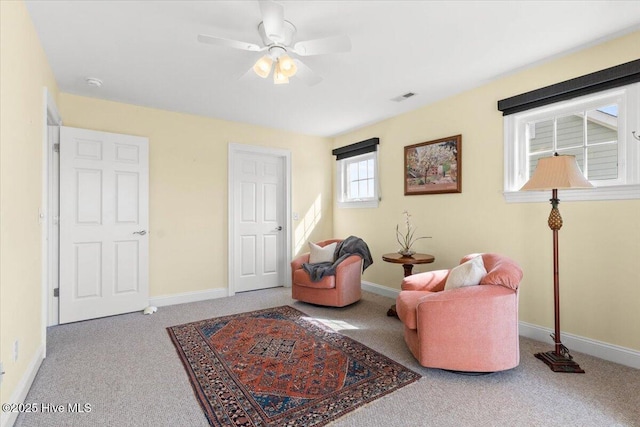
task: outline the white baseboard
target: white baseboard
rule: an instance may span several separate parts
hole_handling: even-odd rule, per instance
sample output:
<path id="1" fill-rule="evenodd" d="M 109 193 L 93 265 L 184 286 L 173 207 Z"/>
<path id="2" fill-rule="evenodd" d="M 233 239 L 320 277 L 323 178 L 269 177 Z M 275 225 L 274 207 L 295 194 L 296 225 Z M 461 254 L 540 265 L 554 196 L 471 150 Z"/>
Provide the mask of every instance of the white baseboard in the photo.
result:
<path id="1" fill-rule="evenodd" d="M 640 369 L 640 351 L 637 351 L 623 347 L 563 332 L 561 334 L 562 343 L 572 351 L 580 352 L 606 360 L 634 368 Z M 520 321 L 519 326 L 520 335 L 529 338 L 539 341 L 547 342 L 553 347 L 553 340 L 549 337 L 553 330 L 536 325 Z"/>
<path id="2" fill-rule="evenodd" d="M 399 295 L 399 290 L 390 288 L 385 286 L 379 285 L 375 283 L 364 281 L 362 281 L 362 289 L 369 292 L 383 296 L 395 299 Z"/>
<path id="3" fill-rule="evenodd" d="M 640 369 L 640 351 L 638 351 L 615 345 L 595 340 L 562 332 L 562 343 L 571 350 L 583 353 L 609 361 L 638 369 Z M 553 345 L 550 335 L 553 331 L 550 329 L 521 321 L 519 323 L 519 332 L 521 336 L 544 342 L 548 342 Z M 363 290 L 383 296 L 395 299 L 400 291 L 395 289 L 369 282 L 362 281 L 362 288 Z"/>
<path id="4" fill-rule="evenodd" d="M 9 400 L 1 403 L 23 403 L 29 391 L 44 358 L 45 350 L 44 346 L 40 345 L 28 366 L 26 371 L 17 385 Z M 2 411 L 0 414 L 0 427 L 9 427 L 13 426 L 18 416 L 18 412 L 6 412 Z"/>
<path id="5" fill-rule="evenodd" d="M 228 289 L 226 288 L 218 288 L 202 291 L 197 291 L 153 297 L 149 297 L 149 305 L 158 307 L 171 305 L 188 303 L 220 298 L 229 296 Z"/>

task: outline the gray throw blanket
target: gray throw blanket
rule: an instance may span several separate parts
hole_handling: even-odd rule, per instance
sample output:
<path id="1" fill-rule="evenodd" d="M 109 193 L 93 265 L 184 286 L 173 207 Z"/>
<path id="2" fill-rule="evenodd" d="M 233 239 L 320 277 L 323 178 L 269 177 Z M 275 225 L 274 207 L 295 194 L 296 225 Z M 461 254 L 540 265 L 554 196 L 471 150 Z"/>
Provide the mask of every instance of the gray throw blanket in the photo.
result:
<path id="1" fill-rule="evenodd" d="M 312 263 L 303 263 L 302 267 L 309 274 L 312 281 L 315 282 L 321 281 L 326 276 L 335 275 L 337 266 L 343 261 L 351 255 L 359 255 L 363 260 L 363 271 L 370 266 L 373 262 L 372 256 L 366 243 L 360 238 L 354 236 L 350 236 L 337 244 L 334 254 L 334 262 L 327 262 L 311 264 Z"/>

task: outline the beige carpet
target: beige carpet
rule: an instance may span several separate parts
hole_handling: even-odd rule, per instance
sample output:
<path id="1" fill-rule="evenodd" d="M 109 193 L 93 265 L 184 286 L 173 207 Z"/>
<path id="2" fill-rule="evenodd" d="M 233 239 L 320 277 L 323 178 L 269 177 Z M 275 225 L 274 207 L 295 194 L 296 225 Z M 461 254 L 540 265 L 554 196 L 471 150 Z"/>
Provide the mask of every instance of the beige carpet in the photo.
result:
<path id="1" fill-rule="evenodd" d="M 89 413 L 34 413 L 20 415 L 15 425 L 20 427 L 55 426 L 139 426 L 204 427 L 208 424 L 195 398 L 186 374 L 166 331 L 166 327 L 207 318 L 288 304 L 318 319 L 323 319 L 339 331 L 420 373 L 422 379 L 337 420 L 331 426 L 399 426 L 640 426 L 640 371 L 574 352 L 574 357 L 587 373 L 582 375 L 554 373 L 533 356 L 534 352 L 552 350 L 551 344 L 521 338 L 521 364 L 515 370 L 483 376 L 467 376 L 419 366 L 403 343 L 401 322 L 384 314 L 393 300 L 365 292 L 361 302 L 341 309 L 319 307 L 290 300 L 290 289 L 276 289 L 238 294 L 233 297 L 160 308 L 156 314 L 147 316 L 137 313 L 49 328 L 47 355 L 25 402 L 56 404 L 91 404 Z"/>

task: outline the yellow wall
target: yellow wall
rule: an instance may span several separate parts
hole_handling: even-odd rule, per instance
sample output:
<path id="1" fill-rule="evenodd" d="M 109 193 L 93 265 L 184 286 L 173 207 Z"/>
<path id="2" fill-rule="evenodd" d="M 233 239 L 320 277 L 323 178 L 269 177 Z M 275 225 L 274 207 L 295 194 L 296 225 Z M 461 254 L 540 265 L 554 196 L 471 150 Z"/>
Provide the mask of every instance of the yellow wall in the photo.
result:
<path id="1" fill-rule="evenodd" d="M 0 1 L 0 238 L 0 356 L 6 372 L 0 390 L 0 402 L 7 402 L 35 356 L 41 343 L 41 228 L 38 222 L 38 210 L 41 206 L 42 186 L 42 153 L 44 117 L 43 87 L 47 86 L 55 99 L 57 95 L 57 86 L 25 6 L 23 2 L 12 2 Z M 13 362 L 12 353 L 14 339 L 19 341 L 19 354 L 17 362 Z"/>
<path id="2" fill-rule="evenodd" d="M 59 108 L 66 126 L 149 137 L 150 157 L 150 296 L 161 296 L 227 287 L 227 194 L 228 142 L 288 149 L 292 154 L 292 211 L 299 213 L 301 220 L 293 223 L 294 227 L 300 226 L 310 208 L 320 206 L 318 222 L 303 237 L 311 241 L 332 234 L 332 188 L 330 140 L 239 123 L 165 111 L 61 93 L 59 97 Z"/>
<path id="3" fill-rule="evenodd" d="M 409 210 L 420 233 L 434 237 L 416 244 L 418 251 L 435 254 L 436 262 L 428 267 L 418 266 L 414 271 L 453 267 L 465 253 L 494 251 L 509 255 L 521 264 L 525 275 L 521 287 L 520 320 L 537 325 L 553 328 L 552 259 L 552 239 L 546 221 L 550 208 L 548 203 L 507 204 L 502 196 L 503 180 L 503 119 L 496 106 L 497 100 L 640 58 L 640 31 L 615 40 L 529 69 L 414 111 L 335 138 L 334 148 L 372 137 L 379 137 L 381 190 L 382 200 L 378 209 L 334 209 L 334 235 L 354 234 L 365 238 L 374 254 L 375 262 L 365 273 L 364 279 L 398 289 L 402 278 L 401 267 L 383 262 L 380 255 L 396 250 L 395 225 L 402 222 L 402 210 Z M 640 269 L 640 200 L 623 201 L 569 202 L 559 205 L 565 224 L 560 233 L 560 255 L 562 331 L 640 351 Z M 403 146 L 462 134 L 462 194 L 403 196 Z"/>

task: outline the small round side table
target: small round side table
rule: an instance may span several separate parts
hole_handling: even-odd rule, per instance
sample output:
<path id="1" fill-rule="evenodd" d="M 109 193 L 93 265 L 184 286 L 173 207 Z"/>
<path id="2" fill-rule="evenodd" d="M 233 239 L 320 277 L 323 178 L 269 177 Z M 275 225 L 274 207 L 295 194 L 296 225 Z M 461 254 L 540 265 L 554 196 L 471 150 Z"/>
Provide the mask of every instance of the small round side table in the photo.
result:
<path id="1" fill-rule="evenodd" d="M 383 261 L 402 265 L 404 270 L 404 277 L 410 276 L 412 274 L 413 266 L 417 264 L 426 264 L 435 262 L 435 257 L 429 254 L 417 253 L 410 256 L 404 256 L 398 253 L 387 253 L 382 256 Z M 395 304 L 387 311 L 387 316 L 397 316 Z"/>

